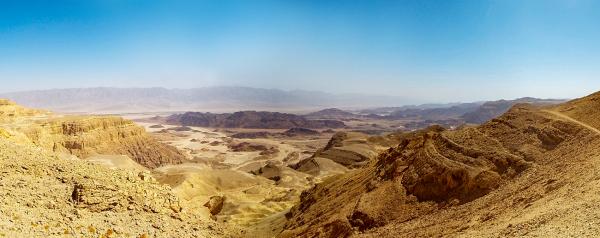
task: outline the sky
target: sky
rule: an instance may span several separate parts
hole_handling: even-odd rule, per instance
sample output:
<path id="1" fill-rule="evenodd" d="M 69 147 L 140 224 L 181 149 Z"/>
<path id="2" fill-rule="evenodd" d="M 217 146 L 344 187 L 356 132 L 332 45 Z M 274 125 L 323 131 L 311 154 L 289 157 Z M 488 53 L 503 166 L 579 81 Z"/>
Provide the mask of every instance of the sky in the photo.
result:
<path id="1" fill-rule="evenodd" d="M 355 93 L 400 96 L 428 102 L 449 102 L 506 99 L 528 96 L 550 98 L 570 98 L 582 96 L 600 89 L 600 0 L 527 0 L 467 1 L 343 0 L 338 1 L 320 0 L 213 0 L 182 1 L 137 0 L 67 1 L 1 0 L 0 9 L 0 92 L 60 88 L 107 86 L 116 87 L 150 87 L 187 88 L 211 86 L 244 86 L 290 90 L 315 90 L 336 93 Z"/>

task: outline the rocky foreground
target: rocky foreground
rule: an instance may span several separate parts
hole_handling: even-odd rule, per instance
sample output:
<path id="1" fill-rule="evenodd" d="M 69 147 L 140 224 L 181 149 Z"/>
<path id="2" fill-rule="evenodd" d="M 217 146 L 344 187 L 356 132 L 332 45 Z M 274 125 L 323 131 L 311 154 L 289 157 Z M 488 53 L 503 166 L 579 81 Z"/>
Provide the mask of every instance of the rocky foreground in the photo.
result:
<path id="1" fill-rule="evenodd" d="M 146 169 L 113 169 L 84 160 L 88 156 L 100 154 L 121 154 L 130 156 L 148 169 L 164 164 L 180 163 L 183 155 L 174 148 L 158 142 L 145 133 L 143 128 L 137 126 L 130 121 L 114 117 L 95 117 L 49 116 L 46 112 L 24 108 L 4 99 L 0 104 L 0 187 L 0 237 L 225 237 L 233 235 L 218 224 L 181 203 L 170 187 L 157 183 Z"/>
<path id="2" fill-rule="evenodd" d="M 160 185 L 152 179 L 149 174 L 110 169 L 77 159 L 61 158 L 55 154 L 36 147 L 16 144 L 0 138 L 0 213 L 0 237 L 207 237 L 224 236 L 224 231 L 215 223 L 200 217 L 180 206 L 178 199 L 168 186 Z"/>

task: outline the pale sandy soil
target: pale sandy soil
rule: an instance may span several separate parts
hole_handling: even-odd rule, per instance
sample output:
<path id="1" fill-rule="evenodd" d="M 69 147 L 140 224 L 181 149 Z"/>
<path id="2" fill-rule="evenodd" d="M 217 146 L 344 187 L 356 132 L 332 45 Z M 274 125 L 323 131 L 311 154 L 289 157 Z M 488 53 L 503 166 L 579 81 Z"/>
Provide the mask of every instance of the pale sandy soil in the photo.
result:
<path id="1" fill-rule="evenodd" d="M 287 167 L 288 164 L 295 163 L 311 154 L 301 152 L 309 150 L 313 151 L 327 143 L 329 135 L 325 135 L 318 139 L 310 138 L 292 138 L 288 139 L 276 138 L 241 139 L 231 139 L 223 129 L 217 130 L 210 128 L 190 127 L 192 131 L 182 131 L 176 132 L 169 129 L 177 126 L 162 124 L 163 128 L 149 128 L 156 123 L 137 123 L 166 143 L 174 146 L 185 152 L 190 159 L 189 163 L 164 166 L 153 171 L 154 176 L 160 182 L 171 185 L 175 192 L 188 207 L 201 211 L 206 217 L 210 217 L 209 210 L 202 205 L 212 196 L 226 196 L 226 201 L 223 210 L 215 218 L 220 222 L 246 230 L 243 237 L 273 237 L 280 232 L 285 221 L 285 213 L 298 202 L 300 193 L 314 184 L 314 180 L 311 175 L 299 172 Z M 261 156 L 259 151 L 239 152 L 233 152 L 227 145 L 232 140 L 236 143 L 248 142 L 276 148 L 279 152 Z M 261 176 L 253 175 L 248 171 L 257 170 L 268 163 L 274 163 L 281 168 L 281 179 L 277 182 Z M 295 152 L 299 154 L 298 158 L 293 161 L 283 162 L 288 155 Z M 272 134 L 282 130 L 270 130 Z M 235 132 L 246 131 L 250 130 L 244 129 Z M 168 130 L 165 134 L 164 129 Z"/>
<path id="2" fill-rule="evenodd" d="M 84 159 L 93 163 L 98 164 L 114 169 L 123 169 L 141 171 L 147 171 L 148 169 L 142 166 L 134 161 L 126 155 L 95 155 Z"/>

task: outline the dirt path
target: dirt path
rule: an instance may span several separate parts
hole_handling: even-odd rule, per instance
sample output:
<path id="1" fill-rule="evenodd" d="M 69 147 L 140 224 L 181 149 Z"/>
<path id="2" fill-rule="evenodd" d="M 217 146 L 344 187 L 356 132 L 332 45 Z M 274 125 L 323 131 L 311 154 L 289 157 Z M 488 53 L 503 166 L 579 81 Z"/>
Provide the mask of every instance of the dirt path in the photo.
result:
<path id="1" fill-rule="evenodd" d="M 600 135 L 600 130 L 599 130 L 596 128 L 584 123 L 574 119 L 568 116 L 556 111 L 546 110 L 541 110 L 566 120 L 577 124 L 582 126 L 590 130 L 591 130 L 597 134 Z"/>

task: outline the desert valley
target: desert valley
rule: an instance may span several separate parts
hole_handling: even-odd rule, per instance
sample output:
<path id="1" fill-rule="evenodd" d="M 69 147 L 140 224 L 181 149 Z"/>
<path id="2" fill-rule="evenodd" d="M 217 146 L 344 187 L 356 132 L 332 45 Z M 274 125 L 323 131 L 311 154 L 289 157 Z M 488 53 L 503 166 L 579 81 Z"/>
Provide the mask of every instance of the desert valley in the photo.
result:
<path id="1" fill-rule="evenodd" d="M 427 238 L 600 237 L 600 4 L 600 0 L 480 0 L 474 1 L 390 0 L 203 0 L 199 1 L 9 0 L 0 3 L 0 238 Z"/>
<path id="2" fill-rule="evenodd" d="M 596 234 L 597 178 L 596 163 L 599 128 L 599 93 L 575 100 L 545 100 L 529 98 L 464 104 L 347 110 L 332 108 L 301 114 L 260 111 L 240 111 L 229 113 L 188 112 L 174 113 L 141 112 L 104 115 L 63 113 L 25 107 L 9 100 L 2 100 L 0 106 L 2 155 L 0 184 L 4 198 L 0 208 L 0 236 L 9 237 L 26 234 L 37 237 L 346 237 L 433 237 L 438 236 L 483 237 L 543 236 L 550 234 L 573 236 Z"/>

